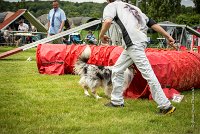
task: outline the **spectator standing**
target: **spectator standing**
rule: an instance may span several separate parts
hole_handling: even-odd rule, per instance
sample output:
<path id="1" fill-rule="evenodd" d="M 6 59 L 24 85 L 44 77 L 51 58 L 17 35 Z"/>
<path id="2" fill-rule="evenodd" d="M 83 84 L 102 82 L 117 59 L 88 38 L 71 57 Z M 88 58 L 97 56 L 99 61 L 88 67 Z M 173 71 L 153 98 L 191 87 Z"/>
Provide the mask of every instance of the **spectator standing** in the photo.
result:
<path id="1" fill-rule="evenodd" d="M 53 9 L 50 10 L 48 16 L 48 36 L 50 36 L 54 35 L 63 31 L 63 28 L 66 20 L 66 16 L 64 11 L 60 8 L 59 9 L 59 4 L 57 0 L 54 0 L 52 4 L 53 8 Z M 52 43 L 56 43 L 60 44 L 63 43 L 62 38 L 60 38 L 56 40 Z"/>

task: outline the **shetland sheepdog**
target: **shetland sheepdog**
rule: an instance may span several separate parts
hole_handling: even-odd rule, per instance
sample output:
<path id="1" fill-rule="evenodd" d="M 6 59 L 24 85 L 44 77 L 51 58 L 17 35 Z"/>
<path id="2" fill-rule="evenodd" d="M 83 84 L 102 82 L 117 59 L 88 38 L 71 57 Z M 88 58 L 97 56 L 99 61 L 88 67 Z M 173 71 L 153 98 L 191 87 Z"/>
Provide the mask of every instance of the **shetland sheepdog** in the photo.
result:
<path id="1" fill-rule="evenodd" d="M 74 71 L 74 73 L 79 75 L 80 77 L 79 84 L 83 87 L 84 91 L 84 93 L 86 96 L 90 96 L 88 89 L 90 89 L 93 96 L 97 99 L 101 98 L 103 98 L 99 96 L 96 91 L 97 88 L 101 87 L 103 88 L 106 95 L 106 96 L 110 97 L 112 90 L 112 83 L 111 79 L 112 71 L 112 66 L 98 66 L 90 64 L 87 64 L 87 62 L 90 56 L 91 52 L 91 50 L 89 46 L 87 46 L 85 50 L 82 53 L 77 60 L 75 64 Z M 124 74 L 124 86 L 123 84 L 124 89 L 122 90 L 126 90 L 129 86 L 134 76 L 135 72 L 135 71 L 132 67 L 128 67 L 130 68 L 127 68 Z"/>

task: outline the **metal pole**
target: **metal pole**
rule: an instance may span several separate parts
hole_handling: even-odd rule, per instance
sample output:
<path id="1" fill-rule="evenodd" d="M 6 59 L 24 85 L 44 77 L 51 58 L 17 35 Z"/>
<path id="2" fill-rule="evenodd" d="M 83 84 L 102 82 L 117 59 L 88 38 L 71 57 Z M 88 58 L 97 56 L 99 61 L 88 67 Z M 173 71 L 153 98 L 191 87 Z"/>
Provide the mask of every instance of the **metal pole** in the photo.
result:
<path id="1" fill-rule="evenodd" d="M 136 0 L 136 6 L 139 7 L 139 3 L 143 0 Z"/>
<path id="2" fill-rule="evenodd" d="M 136 4 L 137 8 L 139 5 L 138 4 L 138 0 L 136 0 Z"/>

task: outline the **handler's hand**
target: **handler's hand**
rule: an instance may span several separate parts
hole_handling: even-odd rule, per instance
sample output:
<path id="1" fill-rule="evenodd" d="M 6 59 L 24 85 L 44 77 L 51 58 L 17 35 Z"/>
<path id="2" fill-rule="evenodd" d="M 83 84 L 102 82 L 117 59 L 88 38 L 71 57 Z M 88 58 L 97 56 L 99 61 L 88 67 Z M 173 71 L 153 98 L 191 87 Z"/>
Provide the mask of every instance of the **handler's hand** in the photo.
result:
<path id="1" fill-rule="evenodd" d="M 171 36 L 168 38 L 167 37 L 168 42 L 168 46 L 169 45 L 175 49 L 177 50 L 178 48 L 174 45 L 175 41 Z"/>
<path id="2" fill-rule="evenodd" d="M 100 36 L 100 40 L 101 40 L 103 44 L 109 43 L 110 38 L 106 35 L 105 35 L 101 37 Z"/>

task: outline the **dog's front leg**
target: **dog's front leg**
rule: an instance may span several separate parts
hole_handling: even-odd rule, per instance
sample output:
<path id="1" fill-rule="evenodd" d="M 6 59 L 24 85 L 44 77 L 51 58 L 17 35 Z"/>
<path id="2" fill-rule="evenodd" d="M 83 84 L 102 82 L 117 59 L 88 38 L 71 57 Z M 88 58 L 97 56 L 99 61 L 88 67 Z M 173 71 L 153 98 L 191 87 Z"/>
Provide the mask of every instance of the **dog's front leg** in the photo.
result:
<path id="1" fill-rule="evenodd" d="M 92 93 L 95 98 L 98 99 L 103 98 L 97 95 L 99 94 L 97 94 L 95 89 L 92 89 Z"/>
<path id="2" fill-rule="evenodd" d="M 107 96 L 110 98 L 111 97 L 112 87 L 113 86 L 105 86 L 104 91 L 104 92 L 106 95 Z"/>
<path id="3" fill-rule="evenodd" d="M 85 96 L 90 96 L 89 92 L 88 91 L 88 87 L 86 86 L 84 86 L 84 92 Z"/>

